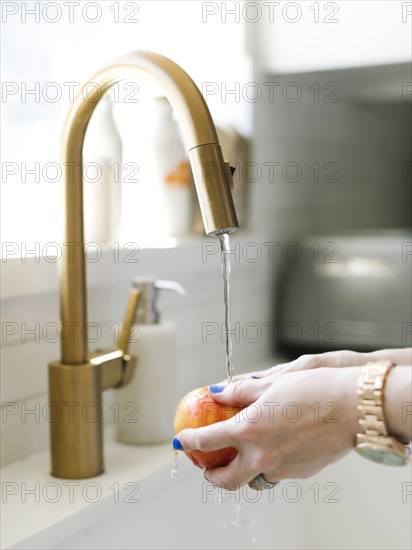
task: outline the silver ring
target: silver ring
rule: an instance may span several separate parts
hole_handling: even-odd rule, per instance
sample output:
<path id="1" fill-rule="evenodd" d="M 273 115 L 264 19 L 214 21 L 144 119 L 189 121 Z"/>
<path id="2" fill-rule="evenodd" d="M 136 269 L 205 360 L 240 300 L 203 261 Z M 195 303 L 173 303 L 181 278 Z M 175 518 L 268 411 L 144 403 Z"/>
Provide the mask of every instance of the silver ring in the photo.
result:
<path id="1" fill-rule="evenodd" d="M 269 482 L 264 478 L 263 474 L 260 474 L 254 478 L 250 483 L 249 481 L 249 486 L 254 489 L 259 491 L 260 490 L 270 489 L 278 485 L 279 485 L 280 482 Z"/>

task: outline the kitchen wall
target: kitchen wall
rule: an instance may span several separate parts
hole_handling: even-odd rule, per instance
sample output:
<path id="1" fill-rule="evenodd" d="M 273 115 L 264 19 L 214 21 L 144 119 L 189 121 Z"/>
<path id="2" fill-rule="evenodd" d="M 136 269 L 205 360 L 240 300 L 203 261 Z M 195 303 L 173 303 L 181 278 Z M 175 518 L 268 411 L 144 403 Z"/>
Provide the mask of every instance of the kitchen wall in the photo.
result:
<path id="1" fill-rule="evenodd" d="M 412 197 L 411 174 L 412 137 L 410 124 L 411 102 L 402 101 L 402 77 L 389 67 L 383 67 L 379 70 L 390 79 L 394 77 L 399 84 L 396 94 L 381 97 L 382 81 L 366 95 L 364 83 L 369 69 L 290 75 L 256 74 L 256 81 L 276 84 L 273 102 L 263 101 L 256 102 L 254 153 L 255 159 L 263 169 L 263 175 L 257 184 L 262 188 L 256 195 L 255 212 L 265 213 L 254 218 L 264 221 L 268 234 L 290 238 L 299 234 L 328 233 L 341 230 L 411 228 L 410 206 Z M 269 173 L 268 163 L 280 163 L 273 170 L 273 178 Z M 300 93 L 301 99 L 294 101 Z"/>

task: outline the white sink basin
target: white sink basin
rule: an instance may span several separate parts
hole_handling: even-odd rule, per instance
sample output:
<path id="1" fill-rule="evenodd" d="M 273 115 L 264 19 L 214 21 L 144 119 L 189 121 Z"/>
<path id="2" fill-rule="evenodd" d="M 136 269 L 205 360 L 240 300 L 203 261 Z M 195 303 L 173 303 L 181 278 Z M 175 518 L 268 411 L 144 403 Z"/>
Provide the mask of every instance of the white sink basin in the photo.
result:
<path id="1" fill-rule="evenodd" d="M 276 549 L 356 549 L 411 548 L 411 508 L 412 494 L 403 501 L 402 493 L 412 493 L 412 486 L 407 469 L 395 469 L 372 464 L 353 454 L 309 480 L 284 481 L 273 490 L 259 493 L 247 488 L 236 494 L 215 489 L 205 481 L 200 470 L 193 467 L 186 457 L 181 456 L 178 478 L 171 478 L 171 465 L 136 483 L 131 483 L 120 494 L 113 488 L 113 494 L 60 522 L 17 544 L 12 548 L 53 549 L 213 549 L 271 548 Z"/>
<path id="2" fill-rule="evenodd" d="M 270 503 L 275 494 L 259 494 L 248 488 L 237 494 L 224 492 L 214 488 L 204 480 L 202 472 L 182 456 L 178 467 L 178 477 L 171 478 L 171 466 L 164 468 L 157 473 L 137 483 L 132 483 L 120 494 L 114 491 L 113 495 L 17 545 L 12 548 L 47 549 L 125 549 L 174 548 L 179 549 L 206 548 L 295 548 L 295 538 L 296 526 L 293 516 L 293 507 L 286 507 L 280 502 Z M 276 534 L 276 526 L 281 527 L 282 534 Z M 249 501 L 257 498 L 256 502 Z"/>

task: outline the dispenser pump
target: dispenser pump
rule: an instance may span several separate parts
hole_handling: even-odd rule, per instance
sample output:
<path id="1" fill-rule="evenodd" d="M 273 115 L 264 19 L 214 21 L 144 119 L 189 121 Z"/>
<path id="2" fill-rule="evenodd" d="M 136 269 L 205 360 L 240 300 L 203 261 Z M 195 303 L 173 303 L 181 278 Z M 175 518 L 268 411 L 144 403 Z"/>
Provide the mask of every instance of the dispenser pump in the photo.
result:
<path id="1" fill-rule="evenodd" d="M 175 281 L 163 280 L 152 277 L 145 276 L 143 277 L 136 277 L 133 281 L 133 286 L 139 293 L 135 318 L 135 322 L 140 325 L 145 325 L 158 324 L 160 320 L 160 315 L 157 306 L 157 302 L 159 290 L 166 290 L 173 291 L 182 296 L 185 295 L 185 291 L 181 285 Z"/>

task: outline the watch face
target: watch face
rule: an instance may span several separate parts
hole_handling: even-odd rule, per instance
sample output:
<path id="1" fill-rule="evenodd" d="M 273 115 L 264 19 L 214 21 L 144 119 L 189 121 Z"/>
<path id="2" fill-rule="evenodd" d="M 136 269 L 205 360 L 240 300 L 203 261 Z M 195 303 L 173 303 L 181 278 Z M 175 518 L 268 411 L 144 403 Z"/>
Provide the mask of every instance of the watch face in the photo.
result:
<path id="1" fill-rule="evenodd" d="M 357 446 L 356 449 L 359 453 L 366 458 L 375 462 L 387 465 L 400 466 L 405 465 L 406 461 L 405 457 L 401 455 L 382 447 L 377 444 L 364 443 Z"/>

